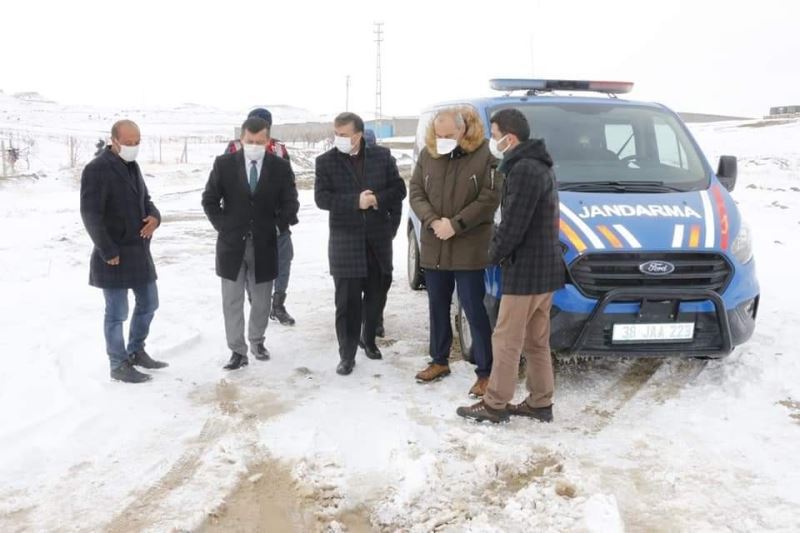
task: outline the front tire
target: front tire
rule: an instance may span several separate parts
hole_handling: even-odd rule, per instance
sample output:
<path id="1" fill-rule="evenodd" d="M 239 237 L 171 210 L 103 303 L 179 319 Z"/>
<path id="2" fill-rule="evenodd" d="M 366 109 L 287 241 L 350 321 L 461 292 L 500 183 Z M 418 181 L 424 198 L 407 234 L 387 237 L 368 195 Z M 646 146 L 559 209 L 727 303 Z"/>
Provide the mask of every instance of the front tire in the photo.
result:
<path id="1" fill-rule="evenodd" d="M 472 345 L 473 343 L 469 323 L 464 310 L 459 301 L 456 305 L 455 324 L 463 359 L 470 363 L 475 364 L 474 358 L 472 354 Z"/>
<path id="2" fill-rule="evenodd" d="M 424 279 L 423 272 L 420 266 L 420 252 L 415 231 L 412 225 L 408 232 L 407 270 L 408 282 L 411 289 L 416 291 L 422 289 L 424 284 Z"/>

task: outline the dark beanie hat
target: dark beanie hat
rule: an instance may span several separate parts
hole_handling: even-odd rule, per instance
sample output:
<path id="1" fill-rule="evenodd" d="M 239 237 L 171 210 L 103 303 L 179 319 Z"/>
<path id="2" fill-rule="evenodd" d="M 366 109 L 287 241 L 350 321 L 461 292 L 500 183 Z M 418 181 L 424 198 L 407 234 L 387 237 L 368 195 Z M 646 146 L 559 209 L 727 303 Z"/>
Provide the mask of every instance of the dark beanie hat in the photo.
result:
<path id="1" fill-rule="evenodd" d="M 252 118 L 255 117 L 263 119 L 267 122 L 268 127 L 272 127 L 272 115 L 267 109 L 263 108 L 256 108 L 249 113 L 248 118 Z"/>

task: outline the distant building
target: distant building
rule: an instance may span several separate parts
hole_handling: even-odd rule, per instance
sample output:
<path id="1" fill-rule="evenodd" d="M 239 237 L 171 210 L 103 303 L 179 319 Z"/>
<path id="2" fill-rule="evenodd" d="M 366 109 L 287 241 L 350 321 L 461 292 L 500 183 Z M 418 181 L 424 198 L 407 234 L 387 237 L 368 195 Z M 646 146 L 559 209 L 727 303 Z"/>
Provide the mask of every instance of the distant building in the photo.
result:
<path id="1" fill-rule="evenodd" d="M 307 122 L 305 123 L 291 123 L 275 124 L 270 132 L 273 137 L 289 142 L 317 142 L 333 137 L 333 125 L 329 122 Z M 388 117 L 380 120 L 380 125 L 374 120 L 365 121 L 365 128 L 373 130 L 379 140 L 397 137 L 414 137 L 419 117 Z M 237 127 L 234 134 L 238 137 L 239 131 Z"/>
<path id="2" fill-rule="evenodd" d="M 728 121 L 737 121 L 750 120 L 750 118 L 737 116 L 718 115 L 698 113 L 679 112 L 678 114 L 685 123 L 704 123 Z"/>
<path id="3" fill-rule="evenodd" d="M 365 128 L 370 129 L 374 131 L 378 139 L 390 138 L 395 136 L 395 130 L 392 118 L 385 118 L 379 121 L 373 120 L 365 121 Z"/>
<path id="4" fill-rule="evenodd" d="M 770 107 L 770 117 L 785 116 L 800 115 L 800 105 L 794 105 L 788 106 Z"/>

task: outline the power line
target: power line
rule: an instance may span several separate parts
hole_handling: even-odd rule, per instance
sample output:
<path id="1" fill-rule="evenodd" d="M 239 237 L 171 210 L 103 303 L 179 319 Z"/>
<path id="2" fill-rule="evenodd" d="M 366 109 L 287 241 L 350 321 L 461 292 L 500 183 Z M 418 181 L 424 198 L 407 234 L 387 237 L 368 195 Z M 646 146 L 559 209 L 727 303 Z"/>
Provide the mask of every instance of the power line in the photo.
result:
<path id="1" fill-rule="evenodd" d="M 382 83 L 381 60 L 381 44 L 383 41 L 383 31 L 382 29 L 383 23 L 379 22 L 374 23 L 375 29 L 374 29 L 376 48 L 376 81 L 375 104 L 376 138 L 380 138 L 381 134 L 382 106 Z"/>
<path id="2" fill-rule="evenodd" d="M 349 111 L 349 107 L 350 87 L 350 82 L 351 76 L 347 74 L 346 79 L 346 96 L 345 111 Z"/>

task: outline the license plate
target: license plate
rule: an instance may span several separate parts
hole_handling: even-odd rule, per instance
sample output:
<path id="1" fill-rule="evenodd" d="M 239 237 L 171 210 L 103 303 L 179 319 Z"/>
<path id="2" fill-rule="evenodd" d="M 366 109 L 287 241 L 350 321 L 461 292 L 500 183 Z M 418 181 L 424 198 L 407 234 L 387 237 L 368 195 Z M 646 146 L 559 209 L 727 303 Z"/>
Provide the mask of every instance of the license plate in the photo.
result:
<path id="1" fill-rule="evenodd" d="M 617 343 L 648 342 L 688 342 L 693 340 L 694 330 L 695 323 L 656 323 L 652 324 L 614 324 L 612 334 L 612 342 Z"/>

